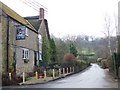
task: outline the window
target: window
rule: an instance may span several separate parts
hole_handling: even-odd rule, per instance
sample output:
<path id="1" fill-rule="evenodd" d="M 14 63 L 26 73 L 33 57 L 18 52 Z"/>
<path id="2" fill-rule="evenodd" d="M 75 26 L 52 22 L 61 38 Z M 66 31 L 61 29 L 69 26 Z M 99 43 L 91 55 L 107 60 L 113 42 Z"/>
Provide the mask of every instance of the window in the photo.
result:
<path id="1" fill-rule="evenodd" d="M 29 59 L 29 50 L 27 49 L 23 49 L 23 59 Z"/>
<path id="2" fill-rule="evenodd" d="M 28 36 L 28 31 L 29 31 L 27 27 L 25 30 L 25 35 Z"/>
<path id="3" fill-rule="evenodd" d="M 41 51 L 37 52 L 39 51 L 35 51 L 35 64 L 34 62 L 35 66 L 39 66 L 40 60 L 42 60 L 42 55 Z"/>
<path id="4" fill-rule="evenodd" d="M 41 51 L 37 52 L 36 53 L 36 60 L 42 60 L 42 55 Z M 39 58 L 38 56 L 39 54 Z"/>
<path id="5" fill-rule="evenodd" d="M 42 37 L 39 33 L 38 38 L 40 45 L 42 42 Z"/>
<path id="6" fill-rule="evenodd" d="M 39 55 L 39 60 L 42 60 L 42 54 L 40 50 Z"/>

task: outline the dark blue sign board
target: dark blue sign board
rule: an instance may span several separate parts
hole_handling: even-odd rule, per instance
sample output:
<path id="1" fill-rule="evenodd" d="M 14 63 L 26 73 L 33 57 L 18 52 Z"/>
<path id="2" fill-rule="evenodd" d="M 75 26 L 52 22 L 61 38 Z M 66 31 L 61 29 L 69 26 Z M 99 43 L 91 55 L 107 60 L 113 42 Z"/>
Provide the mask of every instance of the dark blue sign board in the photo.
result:
<path id="1" fill-rule="evenodd" d="M 24 40 L 25 39 L 25 35 L 26 27 L 24 26 L 19 25 L 21 26 L 16 26 L 16 40 Z"/>

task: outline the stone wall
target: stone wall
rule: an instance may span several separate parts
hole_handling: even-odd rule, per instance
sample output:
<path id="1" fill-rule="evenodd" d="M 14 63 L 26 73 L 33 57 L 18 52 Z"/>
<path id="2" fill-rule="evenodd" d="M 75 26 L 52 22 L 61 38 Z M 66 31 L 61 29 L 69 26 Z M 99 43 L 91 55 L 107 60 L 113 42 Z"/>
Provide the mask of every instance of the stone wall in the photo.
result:
<path id="1" fill-rule="evenodd" d="M 1 17 L 2 11 L 0 9 L 0 72 L 2 72 L 2 25 L 1 21 L 2 15 Z"/>
<path id="2" fill-rule="evenodd" d="M 2 12 L 3 15 L 1 17 L 2 28 L 0 32 L 1 32 L 2 36 L 2 43 L 1 41 L 2 45 L 2 49 L 1 47 L 2 51 L 1 49 L 2 53 L 2 58 L 1 56 L 2 60 L 2 72 L 6 72 L 7 71 L 7 67 L 6 63 L 7 57 L 6 58 L 7 54 L 7 32 L 6 34 L 7 30 L 7 17 L 6 19 L 7 16 L 3 13 Z"/>
<path id="3" fill-rule="evenodd" d="M 34 67 L 34 51 L 30 50 L 29 51 L 30 53 L 29 58 L 30 58 L 28 63 L 24 63 L 24 60 L 22 58 L 22 48 L 17 48 L 16 51 L 17 52 L 16 55 L 16 63 L 17 61 L 16 66 L 16 71 L 18 75 L 22 73 L 23 72 L 32 72 Z"/>
<path id="4" fill-rule="evenodd" d="M 22 71 L 29 72 L 33 71 L 34 63 L 34 51 L 38 51 L 37 40 L 37 33 L 29 29 L 28 36 L 27 35 L 25 40 L 16 40 L 16 25 L 21 25 L 20 23 L 16 21 L 11 18 L 9 20 L 9 47 L 8 45 L 9 53 L 8 59 L 9 61 L 9 71 L 12 72 L 15 70 L 14 65 L 15 64 L 14 61 L 16 61 L 16 72 L 19 73 L 24 72 Z M 2 60 L 2 68 L 3 70 L 1 71 L 6 72 L 7 70 L 5 69 L 7 69 L 6 65 L 7 67 L 7 40 L 8 20 L 7 16 L 4 12 L 3 14 L 5 15 L 2 15 L 2 30 L 0 30 L 0 34 L 1 34 L 0 36 L 2 36 L 2 46 L 0 46 L 0 49 L 2 49 L 1 52 L 2 50 L 2 55 L 0 55 L 0 60 Z M 28 63 L 24 63 L 23 59 L 22 58 L 22 54 L 23 56 L 22 52 L 23 48 L 25 48 L 29 49 L 30 53 L 29 61 Z M 1 37 L 0 40 L 1 42 Z"/>

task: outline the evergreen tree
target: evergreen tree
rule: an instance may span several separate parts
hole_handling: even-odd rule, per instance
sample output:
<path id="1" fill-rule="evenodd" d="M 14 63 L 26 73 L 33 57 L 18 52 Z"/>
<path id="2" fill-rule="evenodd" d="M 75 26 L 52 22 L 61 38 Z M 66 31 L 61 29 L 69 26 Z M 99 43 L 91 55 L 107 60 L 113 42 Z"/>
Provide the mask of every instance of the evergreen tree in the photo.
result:
<path id="1" fill-rule="evenodd" d="M 75 44 L 70 44 L 70 53 L 74 55 L 76 58 L 77 56 L 77 51 L 75 46 L 73 45 Z"/>
<path id="2" fill-rule="evenodd" d="M 56 47 L 57 60 L 59 64 L 62 64 L 64 60 L 63 59 L 65 54 L 69 52 L 69 46 L 61 39 L 56 38 L 55 40 L 54 38 Z"/>
<path id="3" fill-rule="evenodd" d="M 50 41 L 50 52 L 51 58 L 50 56 L 51 64 L 58 63 L 57 60 L 56 50 L 56 46 L 54 40 L 52 38 Z"/>
<path id="4" fill-rule="evenodd" d="M 42 40 L 43 41 L 42 44 L 42 61 L 40 62 L 41 64 L 42 65 L 46 67 L 50 62 L 50 49 L 49 40 L 45 37 L 43 37 Z"/>

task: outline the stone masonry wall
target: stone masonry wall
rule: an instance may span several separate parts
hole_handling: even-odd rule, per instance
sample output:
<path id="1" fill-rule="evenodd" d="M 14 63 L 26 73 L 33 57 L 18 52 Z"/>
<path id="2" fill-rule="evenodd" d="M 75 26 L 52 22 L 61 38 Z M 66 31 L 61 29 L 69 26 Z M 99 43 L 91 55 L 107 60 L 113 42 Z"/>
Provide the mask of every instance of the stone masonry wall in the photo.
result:
<path id="1" fill-rule="evenodd" d="M 2 22 L 1 21 L 2 17 L 1 14 L 2 16 L 2 11 L 0 9 L 0 72 L 2 72 Z"/>
<path id="2" fill-rule="evenodd" d="M 7 67 L 6 63 L 7 57 L 6 58 L 7 54 L 7 32 L 6 34 L 7 30 L 7 18 L 5 18 L 6 16 L 3 12 L 4 16 L 2 14 L 1 18 L 2 17 L 1 19 L 2 25 L 1 33 L 2 31 L 1 35 L 2 33 L 2 43 L 1 41 L 2 45 L 2 49 L 1 47 L 2 51 L 2 58 L 1 56 L 2 60 L 2 72 L 6 72 L 7 71 L 6 67 L 7 69 L 6 65 Z"/>
<path id="3" fill-rule="evenodd" d="M 14 70 L 14 61 L 16 61 L 16 71 L 18 74 L 24 71 L 26 72 L 30 72 L 33 71 L 34 63 L 34 51 L 38 51 L 37 42 L 37 33 L 33 32 L 34 31 L 29 30 L 28 35 L 25 40 L 16 40 L 16 27 L 14 26 L 19 25 L 20 25 L 20 23 L 12 19 L 10 19 L 9 22 L 9 58 L 8 56 L 9 60 L 9 68 L 10 72 L 13 72 Z M 6 64 L 7 56 L 7 28 L 8 24 L 7 21 L 8 23 L 7 19 L 8 20 L 6 15 L 4 15 L 6 14 L 2 15 L 2 30 L 0 30 L 1 33 L 2 31 L 1 35 L 2 33 L 2 55 L 0 55 L 0 61 L 2 58 L 2 71 L 5 72 L 6 72 L 7 64 L 6 66 L 7 62 Z M 23 59 L 22 58 L 22 54 L 23 56 L 22 52 L 23 48 L 25 48 L 29 49 L 30 53 L 30 58 L 28 63 L 24 63 Z M 0 48 L 1 50 L 1 46 Z"/>

